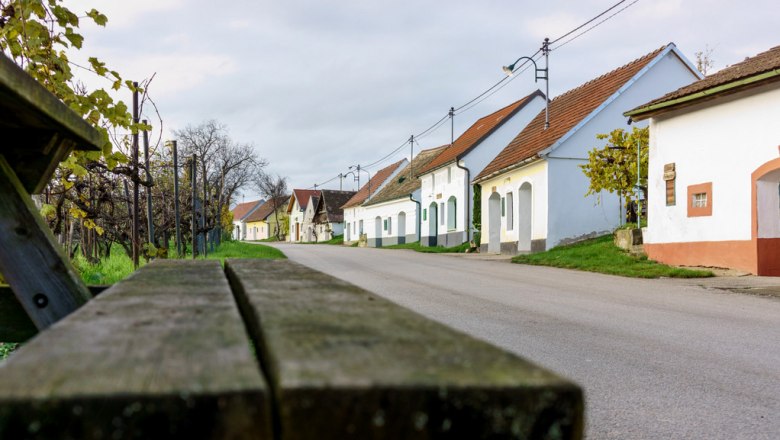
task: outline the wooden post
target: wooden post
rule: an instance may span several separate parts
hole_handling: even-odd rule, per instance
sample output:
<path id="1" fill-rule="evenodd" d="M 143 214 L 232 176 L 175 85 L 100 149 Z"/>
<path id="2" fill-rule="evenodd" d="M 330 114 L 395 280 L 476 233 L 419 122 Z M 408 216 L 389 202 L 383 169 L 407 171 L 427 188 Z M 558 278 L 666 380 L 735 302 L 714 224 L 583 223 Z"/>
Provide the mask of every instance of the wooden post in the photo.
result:
<path id="1" fill-rule="evenodd" d="M 153 244 L 155 243 L 154 236 L 155 233 L 153 221 L 152 202 L 152 186 L 147 186 L 146 190 L 147 216 L 148 242 Z M 149 156 L 149 147 L 148 130 L 143 130 L 143 140 L 145 152 L 146 178 L 147 182 L 151 182 L 151 175 L 150 168 L 151 168 Z M 143 120 L 143 124 L 147 125 L 147 120 Z"/>
<path id="2" fill-rule="evenodd" d="M 138 163 L 139 142 L 137 130 L 132 136 L 132 152 L 133 192 L 132 217 L 132 231 L 131 235 L 132 243 L 133 263 L 136 270 L 139 266 L 139 221 L 138 214 L 139 210 Z M 134 89 L 133 92 L 133 123 L 136 124 L 139 122 L 138 115 L 138 82 L 133 82 Z"/>
<path id="3" fill-rule="evenodd" d="M 44 329 L 75 310 L 90 299 L 91 295 L 57 244 L 48 226 L 44 222 L 16 174 L 3 155 L 0 155 L 0 232 L 0 271 L 13 290 L 17 298 L 38 329 Z"/>
<path id="4" fill-rule="evenodd" d="M 177 140 L 172 141 L 173 157 L 174 179 L 174 203 L 175 225 L 177 256 L 182 257 L 183 256 L 182 251 L 182 243 L 180 227 L 179 196 L 178 166 Z"/>
<path id="5" fill-rule="evenodd" d="M 198 252 L 197 241 L 198 219 L 196 206 L 197 200 L 197 192 L 196 188 L 197 178 L 197 155 L 193 153 L 190 163 L 191 171 L 190 169 L 192 201 L 192 214 L 191 219 L 192 231 L 192 258 L 195 259 Z"/>

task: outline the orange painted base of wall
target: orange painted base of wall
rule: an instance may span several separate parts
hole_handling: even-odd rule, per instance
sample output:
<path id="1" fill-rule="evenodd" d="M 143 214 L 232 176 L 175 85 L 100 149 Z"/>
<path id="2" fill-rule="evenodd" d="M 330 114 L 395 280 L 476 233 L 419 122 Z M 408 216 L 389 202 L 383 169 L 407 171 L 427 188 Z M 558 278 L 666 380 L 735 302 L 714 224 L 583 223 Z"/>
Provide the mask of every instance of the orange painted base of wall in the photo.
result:
<path id="1" fill-rule="evenodd" d="M 670 265 L 701 266 L 731 268 L 756 274 L 758 273 L 756 244 L 751 240 L 742 241 L 693 242 L 677 243 L 644 243 L 644 251 L 650 259 Z"/>
<path id="2" fill-rule="evenodd" d="M 758 267 L 757 275 L 772 276 L 780 276 L 780 238 L 759 238 L 757 241 Z"/>

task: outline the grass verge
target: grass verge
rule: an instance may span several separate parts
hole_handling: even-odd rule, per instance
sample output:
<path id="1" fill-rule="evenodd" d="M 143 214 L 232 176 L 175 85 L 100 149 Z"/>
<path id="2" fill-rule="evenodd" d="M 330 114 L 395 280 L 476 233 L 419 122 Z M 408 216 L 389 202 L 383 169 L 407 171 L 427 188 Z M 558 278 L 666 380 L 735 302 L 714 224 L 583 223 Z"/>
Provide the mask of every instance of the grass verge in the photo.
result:
<path id="1" fill-rule="evenodd" d="M 419 242 L 412 242 L 414 243 L 409 243 L 386 246 L 382 246 L 383 249 L 410 249 L 418 252 L 427 253 L 465 253 L 469 247 L 469 243 L 464 243 L 458 246 L 450 247 L 437 246 L 431 247 L 421 246 Z"/>
<path id="2" fill-rule="evenodd" d="M 633 256 L 614 245 L 612 234 L 584 241 L 575 244 L 557 247 L 545 252 L 517 256 L 512 259 L 513 263 L 547 266 L 572 269 L 638 278 L 657 278 L 661 277 L 682 278 L 690 278 L 711 277 L 715 275 L 709 270 L 695 270 L 672 267 L 649 260 L 646 256 L 637 257 Z"/>

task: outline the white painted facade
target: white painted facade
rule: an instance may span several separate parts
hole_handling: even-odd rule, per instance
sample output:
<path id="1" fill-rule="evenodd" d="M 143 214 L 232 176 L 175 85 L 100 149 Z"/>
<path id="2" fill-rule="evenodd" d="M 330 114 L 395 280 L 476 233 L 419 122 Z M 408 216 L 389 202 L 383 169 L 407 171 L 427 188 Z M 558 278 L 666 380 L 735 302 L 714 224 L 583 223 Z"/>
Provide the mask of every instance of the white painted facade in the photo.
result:
<path id="1" fill-rule="evenodd" d="M 304 210 L 301 228 L 302 231 L 301 236 L 301 242 L 310 242 L 319 241 L 318 236 L 324 232 L 321 228 L 317 228 L 314 222 L 314 217 L 316 213 L 317 203 L 319 198 L 310 197 L 305 210 Z"/>
<path id="2" fill-rule="evenodd" d="M 344 221 L 341 230 L 344 236 L 344 242 L 347 243 L 358 241 L 362 233 L 361 228 L 361 220 L 363 221 L 363 225 L 367 224 L 367 218 L 362 204 L 343 209 Z M 369 196 L 363 203 L 370 201 L 371 197 L 378 193 L 397 177 L 400 171 L 406 168 L 410 161 L 403 159 L 388 177 L 375 188 L 371 187 Z"/>
<path id="3" fill-rule="evenodd" d="M 304 212 L 301 208 L 301 206 L 297 198 L 294 198 L 293 206 L 289 213 L 290 220 L 289 223 L 289 232 L 287 237 L 287 241 L 292 242 L 301 242 L 303 238 L 303 230 L 302 228 L 304 216 Z"/>
<path id="4" fill-rule="evenodd" d="M 644 240 L 649 244 L 662 243 L 742 241 L 752 240 L 752 185 L 751 174 L 761 166 L 780 157 L 780 84 L 775 83 L 665 114 L 651 119 L 650 136 L 648 226 Z M 766 208 L 759 211 L 758 238 L 780 238 L 780 174 L 776 172 L 757 182 L 757 206 Z M 712 193 L 709 201 L 712 205 L 712 215 L 688 217 L 687 186 L 712 182 Z M 676 203 L 667 207 L 665 197 L 664 164 L 675 163 L 676 177 L 675 181 Z"/>
<path id="5" fill-rule="evenodd" d="M 407 197 L 377 204 L 366 206 L 363 213 L 364 225 L 364 231 L 367 236 L 367 242 L 370 247 L 383 246 L 417 241 L 419 237 L 417 232 L 418 224 L 418 205 Z M 416 199 L 419 195 L 419 189 L 413 195 Z"/>
<path id="6" fill-rule="evenodd" d="M 482 182 L 482 247 L 498 253 L 496 245 L 490 246 L 490 225 L 501 224 L 501 251 L 508 253 L 546 250 L 556 246 L 609 232 L 617 228 L 626 216 L 618 196 L 605 192 L 595 195 L 586 196 L 590 182 L 579 166 L 587 162 L 588 151 L 603 147 L 604 141 L 596 138 L 597 134 L 608 133 L 617 128 L 630 129 L 623 112 L 700 79 L 695 70 L 676 48 L 671 48 L 651 62 L 601 105 L 552 145 L 527 161 L 532 165 L 506 171 Z M 507 228 L 505 217 L 498 224 L 494 218 L 491 223 L 489 202 L 494 185 L 502 199 L 510 192 L 514 202 L 513 225 L 511 230 Z M 531 228 L 532 244 L 520 240 L 520 220 L 528 219 L 528 214 L 520 211 L 521 198 L 528 195 L 519 191 L 525 181 L 530 185 L 533 210 Z M 634 125 L 646 126 L 646 122 Z"/>
<path id="7" fill-rule="evenodd" d="M 458 245 L 469 240 L 472 234 L 473 194 L 471 180 L 483 170 L 503 149 L 544 107 L 544 98 L 535 95 L 525 106 L 503 123 L 493 132 L 458 160 L 420 176 L 421 184 L 421 204 L 426 213 L 423 217 L 421 229 L 422 237 L 421 242 L 432 243 L 431 237 L 436 237 L 436 244 L 450 247 Z M 437 206 L 435 218 L 437 224 L 431 223 L 431 206 L 434 202 Z"/>

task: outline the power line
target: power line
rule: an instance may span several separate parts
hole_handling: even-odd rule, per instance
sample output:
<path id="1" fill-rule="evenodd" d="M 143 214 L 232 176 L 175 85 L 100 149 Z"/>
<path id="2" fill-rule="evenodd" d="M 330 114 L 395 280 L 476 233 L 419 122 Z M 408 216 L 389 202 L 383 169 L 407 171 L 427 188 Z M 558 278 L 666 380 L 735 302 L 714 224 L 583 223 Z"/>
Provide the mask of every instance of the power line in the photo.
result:
<path id="1" fill-rule="evenodd" d="M 551 45 L 568 36 L 576 32 L 580 29 L 586 26 L 599 18 L 618 6 L 627 0 L 621 0 L 612 6 L 581 25 L 561 36 L 550 42 Z"/>
<path id="2" fill-rule="evenodd" d="M 467 112 L 487 99 L 505 87 L 520 75 L 512 77 L 504 77 L 470 100 L 454 109 L 452 116 L 449 112 L 436 122 L 418 134 L 413 136 L 414 139 L 419 139 L 431 134 L 443 126 L 450 117 Z M 577 33 L 573 37 L 550 49 L 550 51 L 560 48 L 589 32 L 637 3 L 640 0 L 635 0 L 612 14 L 581 32 L 577 32 L 586 27 L 627 1 L 621 0 L 582 24 L 551 41 L 549 45 L 555 44 L 573 34 Z M 366 169 L 377 165 L 392 157 L 410 142 L 408 138 L 404 143 L 382 158 L 362 167 Z M 529 60 L 525 60 L 521 65 L 516 68 L 515 72 L 522 73 L 530 68 Z M 536 61 L 542 57 L 536 57 L 543 51 L 539 48 L 530 58 Z M 339 174 L 329 180 L 315 186 L 321 186 L 331 182 L 343 175 Z"/>
<path id="3" fill-rule="evenodd" d="M 604 19 L 571 38 L 558 45 L 550 50 L 556 50 L 560 48 L 582 36 L 614 17 L 627 9 L 638 2 L 640 0 L 635 0 L 630 3 Z M 592 22 L 594 20 L 590 20 L 588 23 Z M 558 38 L 556 41 L 560 40 L 562 38 Z M 603 13 L 599 15 L 599 17 L 603 15 Z M 578 29 L 583 27 L 581 25 Z M 570 31 L 567 35 L 571 34 Z M 610 10 L 614 8 L 614 7 L 609 9 Z"/>

